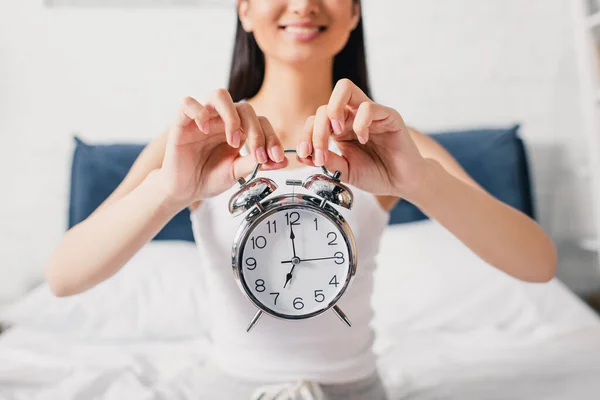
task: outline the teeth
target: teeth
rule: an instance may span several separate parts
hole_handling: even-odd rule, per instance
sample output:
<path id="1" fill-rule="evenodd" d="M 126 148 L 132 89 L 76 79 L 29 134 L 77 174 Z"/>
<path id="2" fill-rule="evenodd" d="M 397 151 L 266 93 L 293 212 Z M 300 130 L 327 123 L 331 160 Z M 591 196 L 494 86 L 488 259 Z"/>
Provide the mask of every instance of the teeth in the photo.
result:
<path id="1" fill-rule="evenodd" d="M 309 27 L 291 26 L 287 26 L 286 25 L 285 30 L 291 33 L 312 33 L 319 32 L 319 28 L 317 27 Z"/>

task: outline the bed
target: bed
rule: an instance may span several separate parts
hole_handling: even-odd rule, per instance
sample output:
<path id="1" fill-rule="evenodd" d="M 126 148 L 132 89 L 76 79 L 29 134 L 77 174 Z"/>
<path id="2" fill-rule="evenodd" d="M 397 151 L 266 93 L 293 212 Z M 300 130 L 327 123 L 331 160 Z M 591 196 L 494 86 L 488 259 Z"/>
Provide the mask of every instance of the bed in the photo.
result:
<path id="1" fill-rule="evenodd" d="M 381 243 L 372 304 L 375 311 L 376 351 L 379 356 L 379 369 L 391 399 L 595 399 L 600 393 L 600 318 L 557 279 L 545 284 L 522 283 L 487 265 L 435 221 L 429 220 L 410 203 L 402 202 L 391 212 L 390 223 Z M 81 295 L 56 299 L 44 284 L 0 311 L 0 321 L 11 327 L 0 336 L 0 400 L 43 399 L 194 399 L 193 379 L 200 374 L 210 346 L 203 306 L 201 261 L 189 229 L 189 217 L 185 211 L 176 217 L 115 276 Z M 535 218 L 525 147 L 516 127 L 433 134 L 477 181 L 493 195 Z M 120 181 L 143 146 L 139 144 L 91 145 L 76 137 L 72 169 L 68 224 L 72 225 L 86 217 Z"/>

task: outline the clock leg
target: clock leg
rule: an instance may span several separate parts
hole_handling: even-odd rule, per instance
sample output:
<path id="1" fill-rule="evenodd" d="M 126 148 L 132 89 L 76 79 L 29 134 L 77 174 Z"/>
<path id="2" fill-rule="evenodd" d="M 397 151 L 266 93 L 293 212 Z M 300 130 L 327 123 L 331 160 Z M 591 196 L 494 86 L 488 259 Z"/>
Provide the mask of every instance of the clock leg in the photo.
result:
<path id="1" fill-rule="evenodd" d="M 334 313 L 344 322 L 350 327 L 352 326 L 351 323 L 348 318 L 342 310 L 336 305 L 333 308 Z"/>
<path id="2" fill-rule="evenodd" d="M 255 315 L 247 328 L 247 332 L 249 332 L 260 318 L 263 312 L 262 310 L 259 310 Z"/>

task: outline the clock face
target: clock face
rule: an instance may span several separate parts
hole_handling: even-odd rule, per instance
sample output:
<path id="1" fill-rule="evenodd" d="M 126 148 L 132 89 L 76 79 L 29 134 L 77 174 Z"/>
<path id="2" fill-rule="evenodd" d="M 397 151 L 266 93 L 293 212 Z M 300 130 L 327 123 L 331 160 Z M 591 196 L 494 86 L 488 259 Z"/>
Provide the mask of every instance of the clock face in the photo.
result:
<path id="1" fill-rule="evenodd" d="M 267 215 L 249 231 L 239 251 L 238 268 L 241 282 L 249 296 L 261 308 L 283 318 L 304 318 L 316 315 L 332 306 L 342 294 L 351 275 L 352 257 L 346 236 L 337 224 L 327 216 L 320 212 L 309 208 L 294 208 L 281 209 Z"/>

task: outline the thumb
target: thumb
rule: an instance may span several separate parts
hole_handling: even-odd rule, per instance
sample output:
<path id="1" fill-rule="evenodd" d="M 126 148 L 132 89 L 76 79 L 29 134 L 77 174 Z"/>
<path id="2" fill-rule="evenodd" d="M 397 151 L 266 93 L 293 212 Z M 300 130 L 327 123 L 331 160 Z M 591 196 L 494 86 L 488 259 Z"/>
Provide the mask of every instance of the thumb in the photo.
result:
<path id="1" fill-rule="evenodd" d="M 340 179 L 343 182 L 349 183 L 349 164 L 346 158 L 334 152 L 329 151 L 327 157 L 327 161 L 325 164 L 325 166 L 329 171 L 332 175 L 336 171 L 340 171 L 341 174 Z"/>
<path id="2" fill-rule="evenodd" d="M 340 180 L 344 182 L 349 183 L 349 164 L 345 157 L 341 156 L 336 153 L 329 150 L 327 156 L 327 160 L 325 164 L 326 169 L 332 174 L 336 171 L 341 171 Z M 297 157 L 297 160 L 301 162 L 306 165 L 314 167 L 319 169 L 321 168 L 317 166 L 312 162 L 312 157 L 304 158 Z"/>

